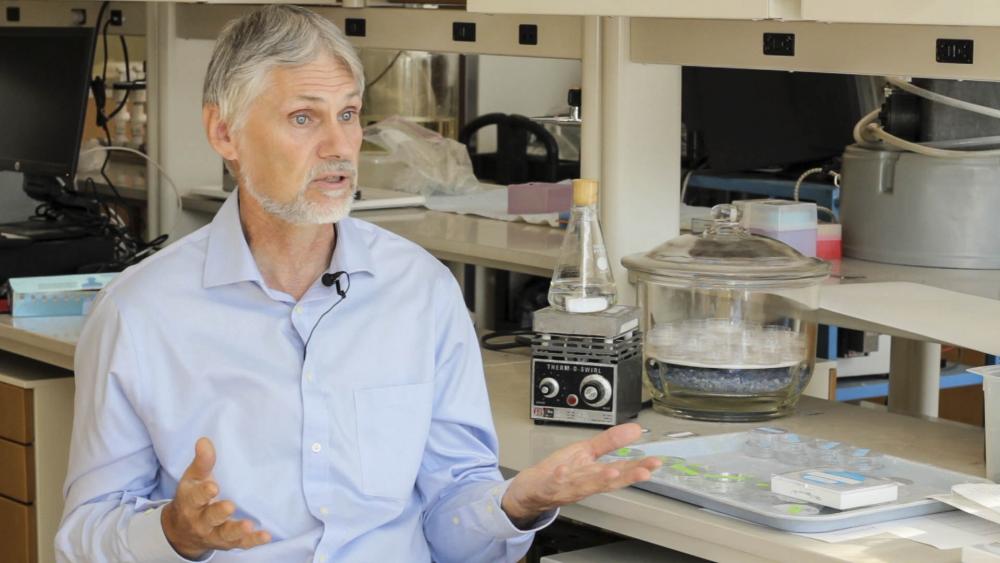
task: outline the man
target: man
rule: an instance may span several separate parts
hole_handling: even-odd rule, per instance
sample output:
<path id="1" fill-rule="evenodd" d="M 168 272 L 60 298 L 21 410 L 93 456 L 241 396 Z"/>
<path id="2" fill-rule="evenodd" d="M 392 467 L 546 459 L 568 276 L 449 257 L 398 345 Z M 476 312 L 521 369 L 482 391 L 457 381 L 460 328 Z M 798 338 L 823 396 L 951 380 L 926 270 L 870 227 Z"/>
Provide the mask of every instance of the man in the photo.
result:
<path id="1" fill-rule="evenodd" d="M 228 24 L 218 41 L 205 80 L 203 119 L 210 143 L 238 179 L 239 187 L 210 224 L 121 275 L 101 295 L 77 343 L 77 397 L 64 517 L 55 545 L 63 561 L 432 561 L 442 562 L 515 561 L 528 549 L 534 531 L 554 519 L 556 507 L 647 478 L 660 462 L 650 459 L 604 466 L 596 458 L 639 437 L 637 425 L 621 426 L 569 447 L 504 483 L 497 469 L 497 448 L 476 339 L 455 280 L 448 270 L 420 248 L 370 224 L 347 217 L 353 197 L 362 131 L 358 120 L 364 84 L 359 58 L 332 23 L 302 8 L 271 5 Z"/>

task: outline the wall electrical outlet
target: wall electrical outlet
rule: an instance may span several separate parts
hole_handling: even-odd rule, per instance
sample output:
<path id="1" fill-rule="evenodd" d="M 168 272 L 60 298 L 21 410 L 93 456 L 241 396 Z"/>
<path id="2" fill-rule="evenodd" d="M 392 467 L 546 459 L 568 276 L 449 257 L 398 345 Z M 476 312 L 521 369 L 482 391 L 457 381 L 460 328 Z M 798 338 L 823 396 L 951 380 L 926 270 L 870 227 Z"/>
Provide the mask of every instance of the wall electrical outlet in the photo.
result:
<path id="1" fill-rule="evenodd" d="M 476 24 L 469 22 L 453 22 L 453 29 L 452 40 L 458 42 L 476 42 Z"/>
<path id="2" fill-rule="evenodd" d="M 533 24 L 521 24 L 519 27 L 519 44 L 524 45 L 538 45 L 538 26 Z"/>
<path id="3" fill-rule="evenodd" d="M 788 33 L 763 33 L 763 54 L 773 56 L 794 56 L 795 52 L 795 38 L 794 34 Z"/>
<path id="4" fill-rule="evenodd" d="M 963 39 L 950 39 L 940 38 L 936 40 L 936 61 L 940 63 L 969 64 L 973 64 L 973 48 L 974 44 L 973 40 Z"/>

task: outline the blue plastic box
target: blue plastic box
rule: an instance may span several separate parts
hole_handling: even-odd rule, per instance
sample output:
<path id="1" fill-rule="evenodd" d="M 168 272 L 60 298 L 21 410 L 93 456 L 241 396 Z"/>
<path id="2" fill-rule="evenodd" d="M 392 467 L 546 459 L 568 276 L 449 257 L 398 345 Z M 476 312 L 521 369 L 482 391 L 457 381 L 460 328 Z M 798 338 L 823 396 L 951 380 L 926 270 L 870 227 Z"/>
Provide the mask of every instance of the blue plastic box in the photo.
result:
<path id="1" fill-rule="evenodd" d="M 15 317 L 69 316 L 86 315 L 99 291 L 118 274 L 112 273 L 73 275 L 15 278 L 9 279 L 11 306 L 11 315 Z"/>

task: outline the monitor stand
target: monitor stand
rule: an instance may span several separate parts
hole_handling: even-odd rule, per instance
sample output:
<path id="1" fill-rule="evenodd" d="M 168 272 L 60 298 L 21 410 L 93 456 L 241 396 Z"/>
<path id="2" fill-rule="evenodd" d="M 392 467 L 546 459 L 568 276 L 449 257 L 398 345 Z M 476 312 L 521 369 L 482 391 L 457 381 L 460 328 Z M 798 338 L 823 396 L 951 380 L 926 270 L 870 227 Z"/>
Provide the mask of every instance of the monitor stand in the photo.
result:
<path id="1" fill-rule="evenodd" d="M 30 220 L 0 224 L 0 234 L 4 239 L 39 241 L 60 240 L 81 238 L 92 234 L 92 230 L 73 222 L 39 218 Z M 54 208 L 67 207 L 88 209 L 95 205 L 93 198 L 82 196 L 67 190 L 63 178 L 56 176 L 34 175 L 24 174 L 22 189 L 31 198 L 50 205 Z"/>
<path id="2" fill-rule="evenodd" d="M 80 238 L 88 235 L 88 230 L 78 224 L 61 221 L 49 221 L 40 219 L 0 224 L 0 237 L 11 239 L 24 239 L 36 241 L 58 240 Z"/>

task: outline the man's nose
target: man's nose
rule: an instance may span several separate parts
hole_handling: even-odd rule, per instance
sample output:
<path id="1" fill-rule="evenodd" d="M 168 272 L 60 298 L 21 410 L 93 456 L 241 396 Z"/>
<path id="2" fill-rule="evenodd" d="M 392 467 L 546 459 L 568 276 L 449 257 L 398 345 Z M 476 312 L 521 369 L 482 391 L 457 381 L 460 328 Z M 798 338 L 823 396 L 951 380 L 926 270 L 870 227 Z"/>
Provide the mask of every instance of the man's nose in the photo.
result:
<path id="1" fill-rule="evenodd" d="M 348 127 L 353 126 L 336 120 L 334 123 L 324 128 L 324 136 L 322 141 L 319 146 L 319 157 L 325 159 L 333 159 L 346 160 L 351 159 L 357 150 L 353 136 L 349 134 Z"/>

